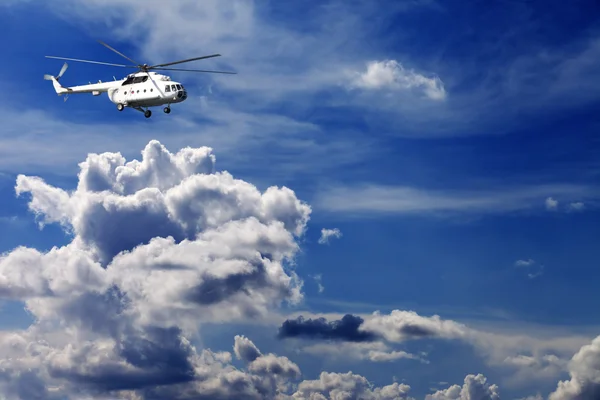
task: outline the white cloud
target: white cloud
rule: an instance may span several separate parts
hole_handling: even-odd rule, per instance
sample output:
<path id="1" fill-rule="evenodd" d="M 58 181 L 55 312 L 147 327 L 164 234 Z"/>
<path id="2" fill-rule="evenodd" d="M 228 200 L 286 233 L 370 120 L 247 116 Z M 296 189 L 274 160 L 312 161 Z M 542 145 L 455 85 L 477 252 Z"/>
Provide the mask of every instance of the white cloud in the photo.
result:
<path id="1" fill-rule="evenodd" d="M 198 333 L 198 324 L 207 321 L 240 320 L 262 316 L 282 302 L 294 303 L 301 299 L 301 279 L 285 265 L 293 260 L 298 249 L 297 238 L 303 235 L 311 210 L 287 188 L 270 187 L 262 193 L 251 184 L 234 178 L 226 172 L 215 172 L 215 158 L 210 148 L 185 148 L 173 154 L 157 141 L 151 141 L 143 151 L 141 161 L 128 161 L 118 153 L 90 154 L 82 164 L 77 189 L 71 192 L 51 186 L 39 178 L 19 175 L 15 189 L 19 195 L 29 197 L 28 207 L 44 224 L 59 223 L 72 235 L 71 243 L 45 252 L 20 247 L 0 257 L 0 294 L 3 298 L 24 301 L 36 321 L 27 331 L 5 333 L 6 343 L 0 345 L 0 353 L 7 376 L 29 369 L 42 388 L 52 384 L 62 385 L 65 391 L 77 390 L 106 392 L 122 388 L 142 390 L 151 381 L 159 392 L 161 384 L 182 384 L 191 380 L 202 386 L 208 381 L 194 372 L 202 362 L 188 340 Z M 299 375 L 297 370 L 284 360 L 267 355 L 248 366 L 253 375 Z M 162 355 L 170 354 L 168 364 L 155 364 Z M 12 385 L 5 386 L 5 392 L 11 393 Z"/>
<path id="2" fill-rule="evenodd" d="M 525 267 L 533 265 L 536 262 L 532 259 L 527 259 L 529 260 L 518 260 L 515 262 L 515 266 L 521 267 Z"/>
<path id="3" fill-rule="evenodd" d="M 589 344 L 584 346 L 574 355 L 569 364 L 569 371 L 571 379 L 567 381 L 560 381 L 556 390 L 549 396 L 549 400 L 567 400 L 590 399 L 595 399 L 600 397 L 600 335 Z"/>
<path id="4" fill-rule="evenodd" d="M 61 190 L 35 177 L 18 176 L 16 192 L 29 198 L 29 208 L 45 223 L 59 223 L 73 235 L 71 243 L 44 252 L 22 246 L 0 257 L 0 297 L 23 301 L 36 320 L 28 329 L 0 332 L 0 393 L 10 396 L 59 398 L 75 393 L 80 395 L 155 398 L 192 397 L 201 393 L 212 398 L 268 398 L 289 392 L 296 398 L 345 395 L 369 399 L 408 398 L 409 386 L 396 383 L 375 388 L 361 375 L 324 372 L 319 379 L 301 381 L 301 369 L 286 357 L 261 352 L 248 337 L 236 335 L 232 353 L 247 366 L 243 370 L 233 367 L 231 353 L 196 349 L 192 342 L 204 322 L 253 321 L 272 312 L 283 302 L 295 303 L 302 298 L 301 281 L 290 267 L 298 251 L 298 240 L 304 233 L 311 209 L 289 189 L 273 187 L 261 192 L 251 184 L 216 170 L 212 148 L 186 148 L 174 154 L 154 140 L 145 147 L 140 161 L 128 161 L 118 153 L 91 154 L 80 166 L 79 183 L 74 191 Z M 337 355 L 376 362 L 404 359 L 425 363 L 424 357 L 396 348 L 404 341 L 422 338 L 457 339 L 473 345 L 490 365 L 500 365 L 550 376 L 561 370 L 566 353 L 573 349 L 573 340 L 548 340 L 483 332 L 438 316 L 424 317 L 412 312 L 396 310 L 388 315 L 372 314 L 364 321 L 346 317 L 344 326 L 328 327 L 330 335 L 358 340 L 338 346 Z M 489 394 L 494 392 L 481 376 L 474 375 L 465 380 Z M 336 349 L 327 344 L 312 349 L 322 354 L 335 354 Z"/>
<path id="5" fill-rule="evenodd" d="M 312 354 L 324 354 L 339 359 L 368 360 L 372 362 L 382 362 L 395 358 L 411 359 L 427 363 L 426 354 L 419 355 L 408 353 L 398 347 L 410 341 L 427 340 L 438 340 L 459 341 L 471 345 L 489 366 L 511 371 L 506 380 L 518 386 L 556 379 L 567 370 L 567 360 L 583 345 L 590 341 L 589 337 L 568 336 L 562 337 L 544 337 L 514 333 L 503 333 L 473 328 L 465 324 L 435 315 L 428 317 L 420 315 L 412 311 L 394 310 L 388 314 L 378 312 L 368 315 L 353 316 L 347 314 L 340 321 L 340 316 L 328 315 L 329 322 L 313 315 L 309 321 L 303 318 L 288 319 L 280 328 L 280 338 L 300 341 L 295 345 Z"/>
<path id="6" fill-rule="evenodd" d="M 50 185 L 37 177 L 18 176 L 15 191 L 29 198 L 28 207 L 45 224 L 58 223 L 73 236 L 69 244 L 43 252 L 22 246 L 0 257 L 0 297 L 23 301 L 36 320 L 27 330 L 1 332 L 0 341 L 1 364 L 0 393 L 10 396 L 59 398 L 73 394 L 127 398 L 165 398 L 192 397 L 201 393 L 212 398 L 271 398 L 277 394 L 292 393 L 294 397 L 347 394 L 370 399 L 408 398 L 409 386 L 396 384 L 374 388 L 364 377 L 354 374 L 323 373 L 318 380 L 304 380 L 295 387 L 291 384 L 301 378 L 300 368 L 286 357 L 262 353 L 249 338 L 237 335 L 234 339 L 233 353 L 247 365 L 245 370 L 231 366 L 231 353 L 196 349 L 192 342 L 204 322 L 249 321 L 265 316 L 283 302 L 295 303 L 302 297 L 300 280 L 288 266 L 299 249 L 297 241 L 304 233 L 311 210 L 288 189 L 272 187 L 261 193 L 250 183 L 236 179 L 226 172 L 215 172 L 215 158 L 210 148 L 185 148 L 173 154 L 157 141 L 151 141 L 143 151 L 141 160 L 128 161 L 118 153 L 91 154 L 80 165 L 77 188 L 71 192 Z M 360 359 L 381 362 L 403 359 L 425 360 L 415 355 L 378 343 L 346 348 Z"/>
<path id="7" fill-rule="evenodd" d="M 526 260 L 518 260 L 515 262 L 515 266 L 524 268 L 529 270 L 528 271 L 527 275 L 531 280 L 542 275 L 544 271 L 544 265 L 538 265 L 535 260 L 531 259 Z"/>
<path id="8" fill-rule="evenodd" d="M 318 380 L 304 381 L 299 384 L 297 392 L 293 396 L 294 398 L 315 400 L 336 399 L 357 399 L 374 400 L 409 399 L 410 386 L 403 384 L 395 383 L 382 387 L 373 388 L 365 378 L 359 375 L 349 372 L 344 374 L 340 373 L 336 373 L 322 372 Z"/>
<path id="9" fill-rule="evenodd" d="M 316 283 L 318 288 L 318 292 L 321 293 L 325 290 L 325 289 L 322 283 L 322 276 L 321 274 L 317 274 L 311 277 L 316 281 Z"/>
<path id="10" fill-rule="evenodd" d="M 580 211 L 584 210 L 585 206 L 583 202 L 572 202 L 574 203 L 570 203 L 568 207 L 569 211 Z"/>
<path id="11" fill-rule="evenodd" d="M 559 194 L 564 198 L 569 198 L 595 195 L 594 191 L 590 188 L 583 186 L 564 184 L 552 184 L 533 186 L 495 188 L 476 190 L 427 190 L 404 186 L 388 186 L 373 184 L 351 186 L 333 186 L 318 193 L 314 202 L 315 206 L 326 211 L 341 213 L 357 213 L 436 214 L 469 213 L 467 214 L 500 213 L 534 210 L 539 209 L 539 199 L 550 190 Z"/>
<path id="12" fill-rule="evenodd" d="M 379 363 L 394 361 L 402 359 L 419 361 L 426 364 L 430 362 L 418 355 L 401 350 L 393 350 L 387 345 L 382 342 L 324 342 L 303 346 L 302 351 L 315 356 L 326 356 L 330 359 L 345 362 L 348 360 L 361 360 Z"/>
<path id="13" fill-rule="evenodd" d="M 556 210 L 558 206 L 558 201 L 551 197 L 547 197 L 545 201 L 545 205 L 547 210 Z"/>
<path id="14" fill-rule="evenodd" d="M 323 228 L 321 231 L 321 236 L 318 241 L 319 244 L 328 244 L 331 237 L 332 238 L 340 238 L 342 235 L 341 231 L 337 228 L 329 229 Z"/>
<path id="15" fill-rule="evenodd" d="M 470 374 L 465 377 L 463 386 L 455 385 L 443 390 L 438 391 L 431 395 L 426 395 L 425 400 L 500 400 L 499 389 L 497 385 L 488 383 L 486 377 L 481 374 L 476 375 Z"/>
<path id="16" fill-rule="evenodd" d="M 385 60 L 368 62 L 366 71 L 361 73 L 355 73 L 352 82 L 352 86 L 369 90 L 378 89 L 404 90 L 408 91 L 413 90 L 417 90 L 423 93 L 429 98 L 433 100 L 442 100 L 446 98 L 446 93 L 443 82 L 437 76 L 431 77 L 427 77 L 412 70 L 408 70 L 400 63 L 394 60 Z"/>

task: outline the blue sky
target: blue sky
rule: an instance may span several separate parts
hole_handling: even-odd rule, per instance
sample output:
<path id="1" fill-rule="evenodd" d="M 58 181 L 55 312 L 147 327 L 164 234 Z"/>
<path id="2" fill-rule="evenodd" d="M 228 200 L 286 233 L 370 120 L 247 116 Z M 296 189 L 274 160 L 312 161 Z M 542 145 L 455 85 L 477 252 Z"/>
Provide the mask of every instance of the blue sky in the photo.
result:
<path id="1" fill-rule="evenodd" d="M 216 351 L 230 351 L 233 335 L 246 334 L 262 350 L 288 357 L 301 367 L 305 379 L 315 379 L 321 370 L 359 373 L 379 386 L 404 379 L 416 398 L 461 382 L 466 375 L 481 373 L 499 386 L 502 398 L 522 398 L 539 393 L 546 398 L 560 380 L 570 380 L 569 368 L 520 370 L 502 361 L 518 354 L 542 356 L 541 347 L 565 360 L 600 333 L 595 311 L 600 305 L 597 289 L 600 227 L 599 179 L 600 28 L 596 1 L 524 1 L 510 0 L 443 2 L 434 0 L 351 2 L 176 2 L 164 9 L 164 1 L 142 6 L 132 1 L 66 1 L 57 9 L 38 1 L 8 2 L 0 7 L 0 34 L 5 38 L 0 72 L 3 127 L 0 131 L 0 250 L 8 253 L 20 245 L 44 251 L 73 241 L 57 223 L 39 229 L 27 196 L 15 196 L 16 175 L 38 176 L 50 185 L 69 191 L 77 189 L 79 164 L 90 153 L 119 152 L 128 160 L 135 159 L 152 138 L 174 153 L 185 146 L 213 148 L 218 171 L 225 171 L 263 191 L 272 185 L 287 186 L 312 209 L 305 236 L 300 238 L 295 270 L 304 281 L 302 303 L 277 310 L 266 324 L 209 322 L 198 340 Z M 375 311 L 412 310 L 425 317 L 436 315 L 479 330 L 500 335 L 527 335 L 531 349 L 499 345 L 493 356 L 482 354 L 480 342 L 428 339 L 408 342 L 399 347 L 410 353 L 428 352 L 428 364 L 404 358 L 382 364 L 362 359 L 338 359 L 310 353 L 311 339 L 301 343 L 307 351 L 295 351 L 290 341 L 275 339 L 277 325 L 300 314 L 338 319 L 346 313 L 367 317 Z M 65 103 L 41 76 L 59 72 L 63 62 L 44 58 L 48 55 L 121 63 L 121 58 L 95 42 L 100 38 L 140 62 L 157 63 L 218 52 L 224 57 L 195 63 L 192 67 L 239 71 L 235 77 L 174 73 L 172 78 L 184 83 L 191 97 L 166 116 L 158 108 L 150 120 L 132 109 L 119 113 L 106 96 L 71 96 Z M 70 62 L 62 84 L 71 85 L 123 77 L 129 70 Z M 6 297 L 1 326 L 5 331 L 27 327 L 32 321 L 22 308 L 24 299 Z M 339 228 L 341 236 L 324 245 L 318 242 L 323 228 Z M 559 345 L 536 342 L 554 337 Z M 318 291 L 317 274 L 325 290 Z"/>

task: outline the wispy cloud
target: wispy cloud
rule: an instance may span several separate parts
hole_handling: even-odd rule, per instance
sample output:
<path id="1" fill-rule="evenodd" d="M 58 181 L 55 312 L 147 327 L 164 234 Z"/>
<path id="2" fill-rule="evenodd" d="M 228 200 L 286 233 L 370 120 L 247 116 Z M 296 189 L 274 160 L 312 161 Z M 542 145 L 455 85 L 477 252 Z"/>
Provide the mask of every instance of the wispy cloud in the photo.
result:
<path id="1" fill-rule="evenodd" d="M 585 207 L 584 203 L 582 202 L 573 202 L 568 205 L 568 210 L 571 211 L 583 211 Z"/>
<path id="2" fill-rule="evenodd" d="M 340 238 L 342 235 L 341 231 L 337 228 L 330 229 L 324 228 L 321 231 L 321 236 L 318 241 L 319 244 L 328 244 L 330 239 L 333 238 Z"/>
<path id="3" fill-rule="evenodd" d="M 315 274 L 317 275 L 313 275 L 312 277 L 317 285 L 318 289 L 318 293 L 323 293 L 325 289 L 322 283 L 322 274 Z"/>
<path id="4" fill-rule="evenodd" d="M 517 260 L 514 266 L 526 269 L 528 278 L 533 279 L 538 277 L 542 275 L 544 271 L 544 265 L 539 264 L 535 260 L 531 259 L 525 260 Z"/>
<path id="5" fill-rule="evenodd" d="M 514 187 L 497 187 L 486 190 L 428 190 L 405 186 L 386 186 L 373 184 L 356 186 L 340 186 L 327 188 L 318 194 L 313 204 L 325 211 L 340 213 L 383 213 L 406 214 L 432 214 L 465 213 L 477 214 L 484 213 L 501 213 L 539 209 L 540 199 L 544 199 L 548 193 L 555 193 L 558 197 L 566 199 L 597 196 L 597 190 L 590 187 L 566 184 L 551 184 L 532 186 Z"/>

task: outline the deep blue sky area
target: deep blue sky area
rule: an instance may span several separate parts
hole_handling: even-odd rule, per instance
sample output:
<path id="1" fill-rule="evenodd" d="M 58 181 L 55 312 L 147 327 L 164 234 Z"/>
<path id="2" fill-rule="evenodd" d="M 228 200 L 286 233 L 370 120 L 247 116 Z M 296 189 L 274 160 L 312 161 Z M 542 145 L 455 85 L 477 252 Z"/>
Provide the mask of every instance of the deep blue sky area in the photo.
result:
<path id="1" fill-rule="evenodd" d="M 77 188 L 79 167 L 89 153 L 119 152 L 129 160 L 136 159 L 149 141 L 156 138 L 173 153 L 184 147 L 213 147 L 217 171 L 226 171 L 264 191 L 271 185 L 288 186 L 313 209 L 306 234 L 301 240 L 295 270 L 304 281 L 304 301 L 284 312 L 370 314 L 376 311 L 409 310 L 459 321 L 474 321 L 484 327 L 499 323 L 515 334 L 528 334 L 530 327 L 569 337 L 598 328 L 600 237 L 600 3 L 592 0 L 563 1 L 513 0 L 269 2 L 224 2 L 207 11 L 185 0 L 161 13 L 131 1 L 100 5 L 71 0 L 62 6 L 36 1 L 0 5 L 0 36 L 4 37 L 0 67 L 0 119 L 0 252 L 5 256 L 20 245 L 44 251 L 69 244 L 73 238 L 56 223 L 40 227 L 41 218 L 27 208 L 31 195 L 15 196 L 17 175 L 39 176 L 50 185 L 72 192 Z M 374 364 L 365 359 L 340 361 L 303 352 L 274 337 L 274 326 L 216 324 L 203 332 L 203 345 L 230 352 L 234 334 L 253 336 L 261 349 L 294 359 L 311 380 L 322 370 L 360 373 L 379 385 L 406 378 L 415 397 L 462 382 L 466 373 L 482 373 L 500 386 L 503 400 L 553 391 L 559 379 L 569 379 L 567 366 L 525 382 L 514 383 L 515 369 L 497 363 L 464 341 L 426 340 L 402 344 L 401 349 L 415 354 L 427 350 L 430 364 L 404 359 Z M 224 56 L 185 67 L 236 70 L 235 77 L 169 72 L 173 79 L 185 84 L 190 98 L 167 115 L 157 107 L 151 119 L 130 108 L 119 113 L 106 96 L 73 95 L 65 102 L 42 75 L 59 73 L 63 61 L 47 59 L 49 55 L 117 63 L 128 62 L 97 43 L 101 39 L 139 62 L 155 63 L 219 52 Z M 133 70 L 72 62 L 61 81 L 66 86 L 121 79 Z M 7 299 L 0 309 L 0 329 L 8 331 L 29 326 L 32 320 L 19 300 Z M 339 229 L 341 236 L 319 244 L 322 228 Z M 538 349 L 520 353 L 539 356 Z M 318 291 L 317 274 L 325 290 Z"/>

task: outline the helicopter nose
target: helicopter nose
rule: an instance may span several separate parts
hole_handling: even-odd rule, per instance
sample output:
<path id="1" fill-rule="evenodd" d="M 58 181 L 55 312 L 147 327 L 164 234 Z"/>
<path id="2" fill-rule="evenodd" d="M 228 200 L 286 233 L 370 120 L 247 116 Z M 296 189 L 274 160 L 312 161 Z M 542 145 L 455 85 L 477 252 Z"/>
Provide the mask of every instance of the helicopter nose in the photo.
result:
<path id="1" fill-rule="evenodd" d="M 181 101 L 183 101 L 187 99 L 187 92 L 182 86 L 182 89 L 178 91 L 177 96 L 177 98 Z"/>

